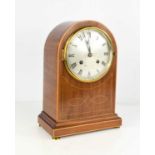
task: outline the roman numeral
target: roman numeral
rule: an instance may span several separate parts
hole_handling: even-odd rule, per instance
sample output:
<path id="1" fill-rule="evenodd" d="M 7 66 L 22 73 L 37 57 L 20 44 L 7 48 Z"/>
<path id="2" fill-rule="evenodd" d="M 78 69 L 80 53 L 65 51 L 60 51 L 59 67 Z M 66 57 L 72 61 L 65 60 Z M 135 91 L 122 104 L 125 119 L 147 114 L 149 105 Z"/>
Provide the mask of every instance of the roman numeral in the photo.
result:
<path id="1" fill-rule="evenodd" d="M 87 76 L 90 77 L 91 77 L 91 73 L 89 71 Z"/>
<path id="2" fill-rule="evenodd" d="M 80 71 L 79 70 L 78 74 L 81 75 L 83 71 L 81 68 Z"/>
<path id="3" fill-rule="evenodd" d="M 69 54 L 68 57 L 74 57 L 76 55 L 74 54 Z"/>
<path id="4" fill-rule="evenodd" d="M 91 37 L 91 32 L 89 30 L 87 33 L 89 37 L 90 39 Z"/>
<path id="5" fill-rule="evenodd" d="M 111 47 L 112 46 L 108 45 L 108 48 L 111 52 Z"/>
<path id="6" fill-rule="evenodd" d="M 109 52 L 105 52 L 104 55 L 107 56 L 109 55 Z"/>
<path id="7" fill-rule="evenodd" d="M 86 33 L 82 32 L 83 38 L 86 38 L 85 34 Z"/>
<path id="8" fill-rule="evenodd" d="M 105 46 L 106 44 L 107 43 L 103 43 L 102 46 Z"/>
<path id="9" fill-rule="evenodd" d="M 82 42 L 83 38 L 81 35 L 78 35 L 78 37 Z"/>
<path id="10" fill-rule="evenodd" d="M 77 45 L 70 43 L 71 46 L 77 47 Z"/>
<path id="11" fill-rule="evenodd" d="M 74 69 L 77 65 L 78 64 L 75 63 L 71 64 L 71 68 Z"/>
<path id="12" fill-rule="evenodd" d="M 96 70 L 98 74 L 100 72 L 97 68 Z"/>
<path id="13" fill-rule="evenodd" d="M 102 65 L 106 66 L 105 65 L 107 64 L 103 61 L 102 60 Z"/>

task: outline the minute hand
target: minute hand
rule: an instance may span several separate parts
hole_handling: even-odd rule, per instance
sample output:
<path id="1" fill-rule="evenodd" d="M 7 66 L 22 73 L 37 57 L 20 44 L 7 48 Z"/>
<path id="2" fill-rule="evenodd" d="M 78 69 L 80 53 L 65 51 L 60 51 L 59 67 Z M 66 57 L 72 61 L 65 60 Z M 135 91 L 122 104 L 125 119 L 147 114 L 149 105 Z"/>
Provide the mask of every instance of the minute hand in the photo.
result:
<path id="1" fill-rule="evenodd" d="M 89 41 L 86 41 L 86 43 L 88 50 L 89 54 L 88 52 L 88 57 L 91 57 L 92 55 L 90 46 Z"/>

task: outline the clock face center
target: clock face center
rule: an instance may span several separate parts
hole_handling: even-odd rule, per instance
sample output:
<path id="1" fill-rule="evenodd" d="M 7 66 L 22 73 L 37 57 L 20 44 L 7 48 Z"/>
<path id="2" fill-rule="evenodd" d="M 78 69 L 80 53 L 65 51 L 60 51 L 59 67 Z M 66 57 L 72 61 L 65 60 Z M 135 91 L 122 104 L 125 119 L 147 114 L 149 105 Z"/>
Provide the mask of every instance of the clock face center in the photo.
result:
<path id="1" fill-rule="evenodd" d="M 70 74 L 71 75 L 78 80 L 84 82 L 91 82 L 96 81 L 103 77 L 108 71 L 110 67 L 112 62 L 113 54 L 112 47 L 110 39 L 105 33 L 105 32 L 95 27 L 88 27 L 78 31 L 73 35 L 69 38 L 65 46 L 65 63 L 66 67 Z"/>
<path id="2" fill-rule="evenodd" d="M 88 57 L 92 57 L 92 53 L 88 53 Z"/>

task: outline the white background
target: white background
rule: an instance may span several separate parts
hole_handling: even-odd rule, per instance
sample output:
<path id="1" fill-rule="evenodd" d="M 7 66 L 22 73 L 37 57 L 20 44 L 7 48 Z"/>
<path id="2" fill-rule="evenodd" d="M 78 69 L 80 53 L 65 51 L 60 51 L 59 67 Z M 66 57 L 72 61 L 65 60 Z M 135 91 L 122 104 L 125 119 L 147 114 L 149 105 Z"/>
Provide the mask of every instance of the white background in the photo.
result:
<path id="1" fill-rule="evenodd" d="M 86 154 L 125 155 L 129 154 L 138 155 L 138 143 L 139 109 L 139 14 L 139 7 L 138 0 L 80 0 L 76 1 L 70 0 L 43 0 L 16 0 L 16 151 L 17 155 L 23 154 L 66 154 Z M 49 136 L 45 131 L 38 127 L 36 122 L 37 116 L 42 109 L 42 91 L 43 69 L 43 49 L 46 38 L 49 32 L 58 24 L 64 21 L 79 20 L 84 20 L 89 19 L 96 20 L 106 25 L 111 30 L 115 37 L 118 47 L 117 97 L 116 99 L 117 103 L 117 111 L 123 119 L 123 126 L 117 130 L 109 130 L 97 132 L 65 138 L 59 141 L 52 141 Z"/>

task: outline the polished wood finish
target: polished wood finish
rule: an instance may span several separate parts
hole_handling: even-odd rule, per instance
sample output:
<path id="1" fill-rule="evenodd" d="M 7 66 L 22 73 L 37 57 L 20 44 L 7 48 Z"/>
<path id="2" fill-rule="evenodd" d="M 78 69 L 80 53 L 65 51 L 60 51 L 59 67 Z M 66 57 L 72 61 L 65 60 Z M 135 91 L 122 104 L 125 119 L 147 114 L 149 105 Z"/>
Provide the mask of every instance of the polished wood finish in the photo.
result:
<path id="1" fill-rule="evenodd" d="M 45 44 L 44 55 L 44 83 L 43 106 L 43 110 L 39 116 L 38 119 L 39 124 L 51 135 L 54 137 L 60 137 L 79 133 L 93 131 L 110 128 L 119 127 L 121 124 L 121 118 L 115 114 L 115 90 L 116 80 L 117 50 L 115 41 L 113 36 L 111 32 L 103 25 L 95 21 L 80 21 L 78 22 L 69 22 L 63 23 L 55 27 L 53 31 L 49 35 L 47 39 Z M 114 51 L 114 55 L 112 64 L 109 71 L 103 78 L 98 81 L 91 83 L 85 83 L 78 81 L 72 77 L 70 75 L 65 68 L 63 56 L 64 48 L 66 42 L 68 38 L 78 30 L 85 27 L 91 27 L 89 26 L 97 27 L 105 31 L 111 38 Z"/>

